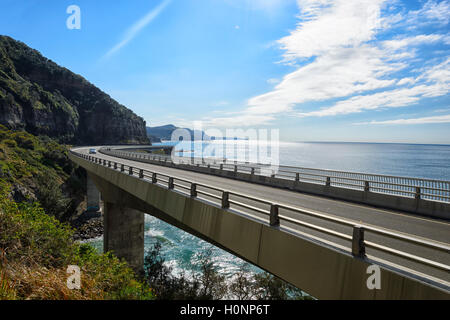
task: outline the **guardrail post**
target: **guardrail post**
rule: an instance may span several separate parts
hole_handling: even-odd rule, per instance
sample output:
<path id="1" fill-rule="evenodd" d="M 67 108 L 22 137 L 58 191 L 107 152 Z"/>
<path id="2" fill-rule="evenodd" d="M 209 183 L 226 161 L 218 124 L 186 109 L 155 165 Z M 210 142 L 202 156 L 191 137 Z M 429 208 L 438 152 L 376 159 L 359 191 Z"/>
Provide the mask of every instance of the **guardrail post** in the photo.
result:
<path id="1" fill-rule="evenodd" d="M 331 186 L 331 178 L 329 177 L 327 177 L 326 182 L 326 186 L 329 187 Z"/>
<path id="2" fill-rule="evenodd" d="M 365 256 L 365 252 L 364 233 L 365 229 L 361 226 L 355 226 L 353 227 L 352 248 L 352 255 L 358 257 L 363 257 Z"/>
<path id="3" fill-rule="evenodd" d="M 237 165 L 234 165 L 234 172 L 237 173 L 238 169 Z"/>
<path id="4" fill-rule="evenodd" d="M 253 166 L 251 169 L 251 175 L 255 175 L 255 169 Z"/>
<path id="5" fill-rule="evenodd" d="M 121 164 L 121 172 L 124 172 L 125 170 L 124 166 L 125 165 Z"/>
<path id="6" fill-rule="evenodd" d="M 275 204 L 272 204 L 270 210 L 270 225 L 273 226 L 278 226 L 280 225 L 279 214 L 279 206 Z"/>
<path id="7" fill-rule="evenodd" d="M 223 168 L 223 164 L 220 164 L 220 169 L 222 172 Z"/>
<path id="8" fill-rule="evenodd" d="M 118 163 L 114 162 L 114 169 L 117 170 L 117 164 Z"/>
<path id="9" fill-rule="evenodd" d="M 300 173 L 298 172 L 296 173 L 295 182 L 299 182 L 300 180 Z"/>
<path id="10" fill-rule="evenodd" d="M 129 175 L 133 175 L 133 167 L 129 167 Z"/>
<path id="11" fill-rule="evenodd" d="M 197 195 L 197 185 L 194 183 L 191 184 L 190 195 L 192 197 L 197 197 L 198 193 Z"/>
<path id="12" fill-rule="evenodd" d="M 139 178 L 142 179 L 144 178 L 144 170 L 142 169 L 140 169 L 139 174 Z"/>
<path id="13" fill-rule="evenodd" d="M 222 194 L 222 208 L 225 209 L 229 209 L 230 207 L 229 196 L 229 192 L 225 192 L 225 190 Z"/>
<path id="14" fill-rule="evenodd" d="M 421 189 L 420 187 L 416 187 L 415 190 L 415 198 L 416 200 L 420 200 L 421 196 Z"/>
<path id="15" fill-rule="evenodd" d="M 157 183 L 157 175 L 154 171 L 154 173 L 152 173 L 152 183 L 155 184 Z"/>
<path id="16" fill-rule="evenodd" d="M 168 188 L 172 190 L 173 188 L 174 190 L 174 179 L 173 177 L 169 177 L 168 186 Z"/>
<path id="17" fill-rule="evenodd" d="M 370 190 L 370 188 L 369 181 L 364 181 L 365 185 L 364 186 L 364 190 L 365 192 L 369 192 Z"/>

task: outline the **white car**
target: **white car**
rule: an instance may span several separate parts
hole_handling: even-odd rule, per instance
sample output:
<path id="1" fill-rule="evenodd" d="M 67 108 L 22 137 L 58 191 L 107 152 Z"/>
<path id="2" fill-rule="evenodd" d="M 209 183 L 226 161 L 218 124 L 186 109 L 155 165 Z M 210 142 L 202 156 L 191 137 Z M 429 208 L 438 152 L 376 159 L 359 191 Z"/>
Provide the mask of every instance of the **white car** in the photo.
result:
<path id="1" fill-rule="evenodd" d="M 92 148 L 93 149 L 89 149 L 89 154 L 96 154 L 97 153 L 96 149 Z"/>

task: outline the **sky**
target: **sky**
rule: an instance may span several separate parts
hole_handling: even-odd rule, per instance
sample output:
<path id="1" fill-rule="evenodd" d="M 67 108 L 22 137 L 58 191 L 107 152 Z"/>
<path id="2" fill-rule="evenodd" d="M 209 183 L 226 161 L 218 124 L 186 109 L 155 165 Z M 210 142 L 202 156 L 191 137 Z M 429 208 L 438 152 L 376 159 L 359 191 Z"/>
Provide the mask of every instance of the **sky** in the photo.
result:
<path id="1" fill-rule="evenodd" d="M 281 141 L 331 141 L 423 143 L 450 144 L 450 99 L 448 94 L 450 79 L 450 0 L 161 0 L 106 1 L 74 0 L 0 0 L 0 33 L 24 42 L 55 62 L 79 74 L 145 119 L 149 126 L 171 124 L 192 128 L 195 123 L 205 129 L 279 129 Z M 74 11 L 68 10 L 72 4 L 79 8 L 80 28 L 68 28 L 68 21 L 74 23 Z"/>

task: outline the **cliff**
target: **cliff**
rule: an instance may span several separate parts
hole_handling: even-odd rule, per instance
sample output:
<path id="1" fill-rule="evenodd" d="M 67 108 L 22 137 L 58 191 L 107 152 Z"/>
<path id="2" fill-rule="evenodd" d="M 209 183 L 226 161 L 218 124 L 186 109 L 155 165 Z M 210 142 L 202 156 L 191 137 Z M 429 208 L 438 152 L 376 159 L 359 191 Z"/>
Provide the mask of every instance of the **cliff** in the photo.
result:
<path id="1" fill-rule="evenodd" d="M 14 130 L 25 130 L 35 135 L 44 135 L 55 138 L 60 142 L 81 145 L 114 144 L 145 144 L 149 142 L 147 137 L 145 121 L 80 76 L 42 56 L 39 52 L 7 36 L 0 36 L 0 123 Z"/>

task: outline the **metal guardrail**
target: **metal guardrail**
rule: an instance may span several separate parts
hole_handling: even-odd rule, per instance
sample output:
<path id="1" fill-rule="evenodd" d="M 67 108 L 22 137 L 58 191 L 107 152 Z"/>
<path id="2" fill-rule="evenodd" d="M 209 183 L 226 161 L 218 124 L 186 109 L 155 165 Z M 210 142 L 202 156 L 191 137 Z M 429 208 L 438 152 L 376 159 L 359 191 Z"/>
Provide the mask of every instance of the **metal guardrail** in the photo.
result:
<path id="1" fill-rule="evenodd" d="M 133 167 L 119 162 L 102 159 L 91 155 L 79 153 L 71 150 L 71 154 L 97 164 L 147 181 L 153 184 L 157 184 L 170 190 L 175 190 L 193 198 L 200 198 L 224 209 L 230 209 L 245 214 L 249 214 L 240 208 L 250 209 L 250 214 L 255 213 L 260 214 L 273 227 L 279 227 L 281 221 L 287 222 L 314 230 L 349 241 L 351 245 L 348 251 L 355 257 L 366 257 L 366 246 L 371 248 L 441 270 L 445 272 L 450 272 L 450 266 L 433 260 L 398 250 L 370 241 L 365 241 L 365 233 L 367 232 L 429 248 L 449 254 L 450 250 L 450 245 L 445 243 L 401 233 L 397 231 L 367 225 L 351 220 L 292 206 L 276 203 L 259 198 L 231 191 L 169 175 Z M 285 214 L 280 214 L 280 208 L 287 213 L 297 213 L 351 228 L 352 234 L 347 234 L 293 218 Z M 255 204 L 250 205 L 248 201 Z"/>
<path id="2" fill-rule="evenodd" d="M 450 203 L 450 181 L 415 178 L 340 171 L 288 166 L 281 165 L 277 172 L 271 172 L 267 173 L 265 169 L 269 168 L 267 164 L 253 164 L 214 158 L 204 159 L 181 157 L 175 157 L 176 162 L 223 170 L 263 175 L 270 175 L 277 178 L 295 181 L 299 183 L 303 182 L 370 192 L 381 193 L 391 195 L 439 202 Z M 130 156 L 136 159 L 145 159 L 163 162 L 173 162 L 170 156 L 141 153 L 108 149 L 102 149 L 102 152 L 112 155 L 125 156 Z"/>

